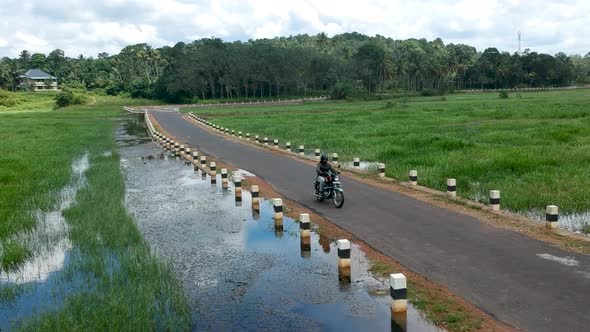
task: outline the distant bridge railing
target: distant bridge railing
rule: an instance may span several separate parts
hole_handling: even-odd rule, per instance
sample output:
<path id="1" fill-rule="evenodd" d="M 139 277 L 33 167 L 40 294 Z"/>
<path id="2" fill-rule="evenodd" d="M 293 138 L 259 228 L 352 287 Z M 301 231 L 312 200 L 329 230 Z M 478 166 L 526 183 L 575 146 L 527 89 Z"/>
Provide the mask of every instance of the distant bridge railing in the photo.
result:
<path id="1" fill-rule="evenodd" d="M 472 89 L 456 90 L 457 92 L 466 93 L 494 92 L 508 91 L 519 92 L 540 91 L 563 90 L 582 89 L 586 89 L 590 88 L 590 83 L 585 85 L 564 86 L 562 87 L 542 87 L 520 88 L 510 88 L 488 89 Z"/>
<path id="2" fill-rule="evenodd" d="M 144 114 L 145 112 L 145 108 L 138 109 L 125 106 L 123 108 L 126 112 L 134 114 Z"/>
<path id="3" fill-rule="evenodd" d="M 127 107 L 129 106 L 122 107 L 126 112 L 136 114 L 144 114 L 146 111 L 151 110 L 172 112 L 176 112 L 181 108 L 206 108 L 229 107 L 253 106 L 262 105 L 269 106 L 274 105 L 299 104 L 308 101 L 323 101 L 328 99 L 327 95 L 318 97 L 289 99 L 266 100 L 243 102 L 230 102 L 220 103 L 198 104 L 181 104 L 177 105 L 155 106 Z"/>
<path id="4" fill-rule="evenodd" d="M 204 108 L 227 107 L 238 107 L 242 106 L 265 105 L 295 104 L 302 103 L 306 101 L 321 101 L 329 99 L 327 96 L 321 96 L 319 97 L 304 98 L 290 99 L 277 99 L 252 101 L 244 102 L 246 101 L 238 102 L 210 103 L 206 104 L 189 104 L 175 105 L 175 107 L 184 108 Z"/>

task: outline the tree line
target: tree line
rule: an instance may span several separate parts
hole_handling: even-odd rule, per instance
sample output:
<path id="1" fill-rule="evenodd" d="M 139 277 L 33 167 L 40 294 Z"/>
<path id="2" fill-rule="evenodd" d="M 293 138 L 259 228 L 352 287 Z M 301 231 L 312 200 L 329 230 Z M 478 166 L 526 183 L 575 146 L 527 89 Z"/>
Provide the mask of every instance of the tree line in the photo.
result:
<path id="1" fill-rule="evenodd" d="M 273 98 L 314 95 L 326 93 L 342 97 L 348 94 L 366 94 L 384 91 L 448 91 L 456 89 L 486 89 L 561 86 L 590 83 L 590 52 L 584 56 L 559 53 L 552 55 L 525 50 L 522 54 L 502 52 L 495 48 L 487 48 L 481 53 L 474 47 L 463 44 L 444 44 L 441 39 L 432 40 L 418 39 L 397 40 L 377 35 L 372 37 L 357 33 L 346 33 L 330 37 L 323 33 L 314 36 L 302 35 L 245 41 L 225 42 L 216 38 L 209 38 L 158 48 L 145 44 L 127 46 L 114 56 L 102 52 L 95 58 L 81 55 L 75 58 L 66 57 L 62 50 L 57 49 L 48 54 L 33 53 L 24 50 L 14 59 L 5 57 L 0 60 L 0 87 L 9 90 L 18 89 L 17 76 L 32 68 L 39 68 L 57 77 L 60 84 L 90 89 L 100 89 L 111 95 L 125 93 L 133 97 L 158 98 L 174 102 L 193 102 L 206 99 Z"/>

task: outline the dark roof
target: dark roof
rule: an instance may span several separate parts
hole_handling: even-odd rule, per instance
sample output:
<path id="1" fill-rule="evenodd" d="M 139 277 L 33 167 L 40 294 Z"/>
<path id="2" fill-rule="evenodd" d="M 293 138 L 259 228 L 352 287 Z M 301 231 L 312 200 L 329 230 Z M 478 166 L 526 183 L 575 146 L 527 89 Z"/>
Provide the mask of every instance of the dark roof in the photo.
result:
<path id="1" fill-rule="evenodd" d="M 39 69 L 31 69 L 24 73 L 25 74 L 19 76 L 20 78 L 39 79 L 57 79 L 57 78 Z"/>

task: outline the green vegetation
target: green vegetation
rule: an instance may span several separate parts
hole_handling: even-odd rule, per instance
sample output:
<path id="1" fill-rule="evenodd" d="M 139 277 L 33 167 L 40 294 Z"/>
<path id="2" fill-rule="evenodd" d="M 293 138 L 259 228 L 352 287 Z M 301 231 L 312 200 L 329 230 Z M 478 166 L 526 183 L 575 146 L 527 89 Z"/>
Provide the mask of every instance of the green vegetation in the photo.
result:
<path id="1" fill-rule="evenodd" d="M 0 112 L 32 111 L 36 112 L 45 111 L 49 111 L 53 109 L 55 104 L 54 98 L 57 94 L 53 92 L 19 93 L 10 92 L 0 89 Z"/>
<path id="2" fill-rule="evenodd" d="M 552 55 L 525 50 L 522 54 L 505 52 L 492 47 L 482 50 L 463 44 L 445 43 L 439 37 L 433 40 L 419 39 L 396 40 L 377 35 L 372 37 L 354 32 L 328 37 L 324 32 L 314 36 L 302 35 L 235 42 L 225 42 L 217 38 L 207 38 L 155 49 L 147 44 L 128 45 L 116 55 L 100 53 L 97 58 L 67 57 L 62 50 L 57 49 L 46 55 L 23 50 L 16 59 L 4 58 L 0 60 L 0 88 L 11 90 L 19 87 L 17 77 L 31 68 L 39 68 L 57 77 L 60 84 L 78 83 L 91 90 L 99 89 L 110 95 L 125 94 L 135 98 L 157 98 L 176 103 L 195 103 L 203 100 L 218 99 L 279 98 L 328 94 L 337 99 L 388 91 L 420 92 L 425 96 L 439 95 L 457 89 L 503 89 L 517 87 L 543 87 L 590 83 L 590 55 L 567 55 L 562 52 Z"/>
<path id="3" fill-rule="evenodd" d="M 89 100 L 89 96 L 83 90 L 67 89 L 61 89 L 63 90 L 56 95 L 55 102 L 57 107 L 65 107 L 73 105 L 79 105 L 86 104 Z"/>
<path id="4" fill-rule="evenodd" d="M 406 180 L 409 169 L 417 169 L 420 184 L 445 191 L 447 178 L 457 178 L 459 195 L 484 203 L 488 201 L 489 190 L 497 189 L 502 191 L 502 206 L 515 211 L 541 211 L 547 204 L 557 204 L 564 213 L 590 211 L 590 180 L 587 169 L 590 159 L 590 90 L 581 90 L 523 93 L 521 98 L 500 99 L 495 93 L 449 95 L 446 102 L 437 97 L 413 97 L 395 104 L 384 101 L 352 102 L 327 102 L 285 106 L 209 109 L 197 111 L 199 115 L 206 115 L 216 124 L 236 130 L 276 138 L 282 142 L 291 141 L 292 145 L 304 144 L 307 149 L 319 148 L 326 152 L 339 152 L 341 160 L 351 160 L 354 156 L 369 161 L 386 162 L 386 176 Z"/>
<path id="5" fill-rule="evenodd" d="M 77 106 L 51 112 L 0 112 L 0 138 L 3 143 L 0 148 L 0 219 L 0 251 L 2 270 L 13 270 L 28 257 L 36 254 L 35 249 L 14 241 L 15 236 L 37 227 L 32 212 L 37 209 L 50 211 L 56 208 L 56 193 L 71 181 L 71 162 L 85 154 L 89 155 L 90 166 L 86 173 L 86 184 L 78 191 L 75 203 L 63 213 L 69 227 L 68 236 L 72 245 L 69 262 L 60 274 L 61 287 L 54 292 L 62 292 L 66 289 L 64 304 L 53 312 L 48 312 L 23 320 L 22 330 L 187 330 L 190 324 L 188 306 L 179 283 L 174 277 L 169 267 L 159 262 L 151 253 L 124 207 L 124 181 L 120 172 L 119 159 L 113 135 L 123 103 L 130 104 L 129 100 L 101 96 L 93 106 Z M 4 284 L 0 290 L 3 301 L 10 302 L 22 291 L 19 285 Z"/>

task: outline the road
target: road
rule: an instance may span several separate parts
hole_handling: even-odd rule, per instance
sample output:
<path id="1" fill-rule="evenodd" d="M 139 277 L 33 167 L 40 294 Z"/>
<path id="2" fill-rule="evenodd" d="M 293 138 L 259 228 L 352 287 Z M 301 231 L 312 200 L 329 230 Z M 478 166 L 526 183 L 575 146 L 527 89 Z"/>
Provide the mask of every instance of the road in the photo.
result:
<path id="1" fill-rule="evenodd" d="M 496 228 L 464 215 L 428 204 L 398 193 L 378 188 L 347 177 L 342 179 L 347 201 L 342 209 L 337 209 L 327 202 L 319 204 L 312 196 L 312 183 L 315 173 L 314 167 L 306 163 L 213 134 L 186 120 L 179 113 L 153 112 L 154 117 L 165 130 L 179 139 L 192 145 L 204 153 L 232 165 L 252 172 L 272 185 L 277 192 L 325 217 L 413 271 L 442 284 L 502 322 L 529 331 L 585 331 L 590 325 L 590 256 L 568 252 L 549 244 L 512 231 Z"/>

